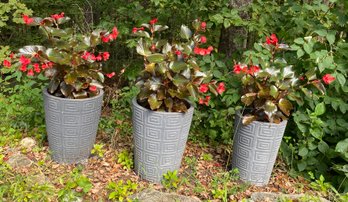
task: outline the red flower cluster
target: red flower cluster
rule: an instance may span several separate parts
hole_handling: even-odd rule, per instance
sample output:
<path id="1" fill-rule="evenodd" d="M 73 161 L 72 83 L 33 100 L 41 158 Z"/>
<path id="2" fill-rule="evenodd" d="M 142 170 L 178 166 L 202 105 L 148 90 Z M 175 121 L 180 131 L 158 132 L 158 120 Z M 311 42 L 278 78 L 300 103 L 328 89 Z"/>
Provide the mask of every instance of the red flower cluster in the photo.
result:
<path id="1" fill-rule="evenodd" d="M 177 50 L 176 49 L 175 53 L 178 57 L 179 56 L 182 54 L 181 51 Z"/>
<path id="2" fill-rule="evenodd" d="M 89 89 L 91 92 L 95 92 L 97 89 L 97 87 L 93 85 L 92 84 L 89 88 Z"/>
<path id="3" fill-rule="evenodd" d="M 250 74 L 252 75 L 257 72 L 261 70 L 260 69 L 259 66 L 253 65 L 252 65 L 249 69 L 247 65 L 243 64 L 235 64 L 234 67 L 233 72 L 237 74 L 240 74 L 240 72 L 247 73 L 245 74 Z"/>
<path id="4" fill-rule="evenodd" d="M 153 25 L 157 23 L 158 21 L 158 19 L 156 18 L 152 18 L 154 19 L 150 20 L 149 24 Z"/>
<path id="5" fill-rule="evenodd" d="M 51 19 L 52 18 L 56 20 L 60 19 L 64 17 L 64 12 L 61 12 L 63 13 L 51 15 Z"/>
<path id="6" fill-rule="evenodd" d="M 27 15 L 23 15 L 22 18 L 25 24 L 27 24 L 27 25 L 32 23 L 34 20 L 35 19 L 31 18 Z"/>
<path id="7" fill-rule="evenodd" d="M 335 77 L 333 77 L 333 76 L 329 74 L 325 74 L 322 79 L 323 80 L 325 84 L 329 84 L 333 82 L 334 80 L 335 82 Z"/>
<path id="8" fill-rule="evenodd" d="M 199 92 L 204 93 L 208 92 L 209 89 L 208 84 L 201 84 L 199 87 Z M 225 84 L 222 82 L 218 84 L 217 89 L 218 94 L 222 94 L 225 90 Z"/>
<path id="9" fill-rule="evenodd" d="M 201 84 L 199 88 L 199 91 L 202 93 L 206 93 L 208 90 L 208 84 Z"/>
<path id="10" fill-rule="evenodd" d="M 278 39 L 276 35 L 274 34 L 273 33 L 270 37 L 266 37 L 266 44 L 270 45 L 271 44 L 275 46 L 279 45 L 278 44 Z"/>
<path id="11" fill-rule="evenodd" d="M 200 39 L 201 44 L 202 43 L 206 43 L 207 42 L 207 38 L 205 36 L 201 36 Z"/>
<path id="12" fill-rule="evenodd" d="M 218 84 L 217 91 L 220 95 L 224 92 L 225 92 L 225 84 L 222 82 Z"/>
<path id="13" fill-rule="evenodd" d="M 201 28 L 202 30 L 206 29 L 206 24 L 207 26 L 206 22 L 201 22 Z"/>
<path id="14" fill-rule="evenodd" d="M 209 104 L 209 102 L 211 98 L 210 96 L 206 96 L 204 99 L 202 98 L 199 99 L 199 104 L 205 104 L 207 107 Z"/>
<path id="15" fill-rule="evenodd" d="M 132 32 L 133 34 L 139 31 L 144 31 L 144 27 L 139 27 L 141 28 L 134 27 L 132 30 Z"/>
<path id="16" fill-rule="evenodd" d="M 115 72 L 110 72 L 112 73 L 104 74 L 109 78 L 113 78 L 111 77 L 115 76 Z"/>
<path id="17" fill-rule="evenodd" d="M 27 75 L 30 76 L 34 76 L 34 72 L 39 73 L 43 70 L 49 68 L 53 67 L 54 63 L 49 61 L 49 62 L 41 64 L 41 69 L 39 63 L 34 63 L 32 64 L 32 68 L 28 69 L 29 64 L 30 66 L 31 60 L 31 59 L 26 57 L 23 55 L 22 54 L 19 60 L 19 61 L 21 64 L 21 66 L 19 70 L 23 72 L 27 72 Z"/>
<path id="18" fill-rule="evenodd" d="M 112 31 L 113 32 L 108 35 L 101 34 L 101 39 L 104 43 L 108 43 L 111 39 L 111 41 L 116 39 L 117 38 L 119 33 L 117 27 L 114 27 Z"/>
<path id="19" fill-rule="evenodd" d="M 209 55 L 213 49 L 212 45 L 211 47 L 210 45 L 207 49 L 203 48 L 199 48 L 197 45 L 194 49 L 194 53 L 200 55 L 204 56 L 205 55 Z"/>
<path id="20" fill-rule="evenodd" d="M 98 53 L 100 54 L 97 56 L 92 53 L 86 51 L 86 53 L 85 51 L 81 57 L 81 58 L 85 60 L 90 60 L 88 59 L 95 61 L 102 61 L 102 60 L 106 61 L 108 60 L 110 56 L 109 52 Z"/>
<path id="21" fill-rule="evenodd" d="M 5 59 L 3 62 L 3 66 L 9 68 L 11 67 L 11 62 Z"/>

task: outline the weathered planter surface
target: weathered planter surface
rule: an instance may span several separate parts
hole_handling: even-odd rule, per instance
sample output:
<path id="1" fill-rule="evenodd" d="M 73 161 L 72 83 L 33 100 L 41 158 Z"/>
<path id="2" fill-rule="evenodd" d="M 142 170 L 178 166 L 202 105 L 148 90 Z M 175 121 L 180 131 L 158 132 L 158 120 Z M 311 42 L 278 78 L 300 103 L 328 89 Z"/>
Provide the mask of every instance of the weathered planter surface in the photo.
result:
<path id="1" fill-rule="evenodd" d="M 88 158 L 95 142 L 101 111 L 104 91 L 103 93 L 102 89 L 99 95 L 91 98 L 81 99 L 69 99 L 56 97 L 49 94 L 45 88 L 43 91 L 44 98 L 45 114 L 46 127 L 50 149 L 52 153 L 52 159 L 57 162 L 62 163 L 78 163 Z"/>
<path id="2" fill-rule="evenodd" d="M 278 152 L 284 133 L 288 121 L 284 121 L 279 124 L 255 121 L 248 125 L 244 126 L 241 119 L 241 113 L 236 113 L 235 128 L 236 131 L 233 142 L 232 168 L 238 168 L 241 180 L 248 182 L 254 185 L 261 186 L 268 184 Z"/>
<path id="3" fill-rule="evenodd" d="M 160 182 L 164 174 L 170 171 L 178 170 L 180 167 L 182 158 L 185 148 L 194 110 L 193 105 L 189 108 L 188 112 L 184 113 L 170 112 L 158 112 L 152 111 L 141 106 L 137 102 L 134 98 L 132 102 L 133 107 L 132 108 L 133 114 L 132 118 L 133 122 L 134 148 L 134 164 L 136 173 L 140 175 L 141 178 L 153 182 Z"/>

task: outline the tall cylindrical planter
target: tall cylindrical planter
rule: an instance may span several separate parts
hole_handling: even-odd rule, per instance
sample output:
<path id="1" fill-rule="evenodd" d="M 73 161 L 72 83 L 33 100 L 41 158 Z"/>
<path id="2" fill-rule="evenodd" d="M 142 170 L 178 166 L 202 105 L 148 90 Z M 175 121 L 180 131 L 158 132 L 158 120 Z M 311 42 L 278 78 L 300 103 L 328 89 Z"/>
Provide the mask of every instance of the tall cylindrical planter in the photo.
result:
<path id="1" fill-rule="evenodd" d="M 134 144 L 134 164 L 136 173 L 140 175 L 140 177 L 151 182 L 160 182 L 164 174 L 170 171 L 178 170 L 180 167 L 182 158 L 185 148 L 192 120 L 194 109 L 192 104 L 186 113 L 170 112 L 158 112 L 147 109 L 139 105 L 135 99 L 132 100 L 132 113 Z"/>
<path id="2" fill-rule="evenodd" d="M 242 180 L 248 182 L 254 185 L 260 186 L 267 185 L 269 181 L 277 155 L 284 133 L 288 121 L 284 121 L 279 124 L 255 121 L 248 125 L 242 125 L 242 115 L 237 112 L 235 123 L 235 134 L 233 142 L 232 168 L 238 168 L 241 181 Z"/>
<path id="3" fill-rule="evenodd" d="M 59 163 L 78 163 L 88 158 L 95 142 L 101 110 L 104 92 L 101 90 L 100 94 L 92 98 L 80 99 L 73 99 L 61 98 L 50 95 L 46 89 L 43 90 L 45 113 L 46 128 L 48 137 L 49 147 L 52 153 L 52 159 Z"/>

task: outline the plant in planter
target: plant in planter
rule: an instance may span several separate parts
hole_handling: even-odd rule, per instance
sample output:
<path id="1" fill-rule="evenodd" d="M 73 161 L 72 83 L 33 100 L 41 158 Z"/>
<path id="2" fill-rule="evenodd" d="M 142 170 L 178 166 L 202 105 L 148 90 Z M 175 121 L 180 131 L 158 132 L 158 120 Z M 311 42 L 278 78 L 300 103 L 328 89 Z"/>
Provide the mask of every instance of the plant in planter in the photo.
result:
<path id="1" fill-rule="evenodd" d="M 278 43 L 278 39 L 274 33 L 271 36 L 266 38 L 265 44 L 255 44 L 257 51 L 246 52 L 246 64 L 238 63 L 234 65 L 234 73 L 241 76 L 242 87 L 241 91 L 242 95 L 241 100 L 245 106 L 243 110 L 236 114 L 235 127 L 235 134 L 233 148 L 232 167 L 239 169 L 241 179 L 256 185 L 264 185 L 268 183 L 273 168 L 288 119 L 294 107 L 291 101 L 295 101 L 299 104 L 303 103 L 301 92 L 312 98 L 316 92 L 325 94 L 325 87 L 323 83 L 328 84 L 336 79 L 327 73 L 321 80 L 317 79 L 316 70 L 311 70 L 300 76 L 296 76 L 295 72 L 285 59 L 286 55 L 285 51 L 289 49 L 288 45 Z"/>
<path id="2" fill-rule="evenodd" d="M 66 163 L 75 163 L 88 158 L 95 140 L 101 109 L 101 105 L 103 100 L 103 89 L 104 75 L 102 72 L 102 63 L 109 59 L 109 53 L 100 51 L 101 44 L 117 39 L 118 32 L 116 27 L 110 32 L 96 30 L 86 34 L 77 33 L 71 28 L 62 28 L 64 23 L 71 19 L 62 13 L 43 18 L 22 15 L 24 23 L 30 26 L 38 26 L 40 31 L 47 37 L 47 46 L 32 45 L 23 47 L 15 54 L 11 54 L 8 60 L 4 61 L 5 66 L 15 68 L 31 77 L 42 74 L 49 79 L 49 83 L 48 88 L 43 90 L 45 109 L 46 126 L 48 135 L 49 146 L 52 151 L 53 160 Z M 104 74 L 111 78 L 115 73 Z"/>
<path id="3" fill-rule="evenodd" d="M 144 57 L 144 69 L 137 81 L 137 85 L 140 89 L 140 93 L 133 100 L 133 130 L 135 147 L 134 151 L 135 167 L 135 171 L 144 179 L 154 182 L 160 182 L 164 173 L 179 169 L 182 157 L 185 147 L 194 109 L 192 104 L 187 100 L 190 96 L 193 98 L 198 99 L 200 104 L 208 105 L 210 96 L 205 94 L 209 91 L 216 95 L 223 93 L 225 87 L 223 83 L 219 83 L 211 80 L 212 77 L 210 73 L 202 71 L 197 63 L 197 56 L 210 54 L 213 49 L 211 46 L 203 48 L 206 42 L 206 38 L 201 34 L 206 28 L 206 23 L 195 20 L 192 24 L 194 29 L 194 33 L 186 26 L 182 24 L 180 33 L 181 39 L 171 43 L 166 40 L 161 39 L 157 39 L 157 33 L 167 29 L 167 26 L 157 25 L 157 19 L 152 19 L 149 24 L 144 24 L 139 28 L 133 28 L 133 32 L 136 36 L 140 36 L 136 49 L 138 53 Z"/>

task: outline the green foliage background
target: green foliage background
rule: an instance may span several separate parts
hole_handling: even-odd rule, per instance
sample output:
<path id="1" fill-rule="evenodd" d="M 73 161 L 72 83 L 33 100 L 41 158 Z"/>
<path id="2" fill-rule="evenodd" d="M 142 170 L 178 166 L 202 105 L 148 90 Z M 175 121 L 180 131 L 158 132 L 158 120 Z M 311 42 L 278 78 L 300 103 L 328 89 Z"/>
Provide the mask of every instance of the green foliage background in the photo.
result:
<path id="1" fill-rule="evenodd" d="M 310 99 L 304 99 L 301 105 L 297 105 L 288 125 L 281 151 L 283 157 L 286 161 L 292 174 L 313 172 L 317 178 L 322 174 L 334 184 L 340 192 L 348 192 L 348 86 L 347 82 L 348 64 L 348 45 L 347 41 L 348 25 L 348 0 L 255 0 L 248 6 L 240 8 L 229 8 L 229 0 L 212 1 L 208 0 L 147 0 L 143 1 L 105 0 L 88 1 L 84 0 L 25 0 L 21 1 L 11 0 L 7 3 L 0 3 L 0 62 L 10 50 L 24 45 L 42 42 L 42 38 L 32 29 L 24 26 L 19 20 L 21 13 L 43 16 L 63 12 L 72 18 L 72 24 L 76 30 L 85 31 L 91 28 L 103 27 L 110 30 L 116 24 L 122 34 L 116 43 L 107 48 L 111 54 L 111 60 L 105 69 L 112 71 L 126 68 L 125 77 L 118 87 L 132 85 L 137 73 L 142 67 L 141 58 L 137 57 L 134 50 L 135 40 L 130 34 L 132 28 L 157 16 L 162 24 L 167 24 L 173 30 L 178 30 L 181 24 L 187 24 L 197 17 L 207 22 L 211 31 L 207 33 L 208 40 L 218 48 L 221 32 L 230 29 L 243 28 L 246 34 L 235 40 L 246 49 L 253 49 L 253 43 L 263 41 L 267 35 L 275 32 L 283 43 L 292 44 L 291 63 L 299 73 L 305 73 L 317 67 L 323 74 L 330 73 L 336 77 L 336 81 L 329 86 L 325 96 L 314 96 Z M 233 60 L 239 61 L 242 50 L 233 53 L 233 58 L 227 58 L 221 53 L 216 52 L 212 55 L 204 57 L 201 63 L 202 67 L 213 71 L 216 78 L 227 83 L 227 91 L 221 99 L 214 98 L 209 107 L 197 106 L 193 123 L 191 139 L 218 144 L 231 143 L 233 132 L 233 118 L 235 110 L 240 108 L 238 89 L 239 84 L 231 74 Z M 43 84 L 21 78 L 1 68 L 0 114 L 3 120 L 0 125 L 0 134 L 14 133 L 18 130 L 30 131 L 34 128 L 43 128 L 42 111 L 37 107 L 41 99 L 40 94 Z M 164 35 L 177 37 L 168 30 Z M 248 17 L 239 17 L 248 12 Z M 20 105 L 24 110 L 17 110 Z M 115 87 L 114 83 L 109 86 Z M 10 118 L 14 116 L 18 119 Z"/>

